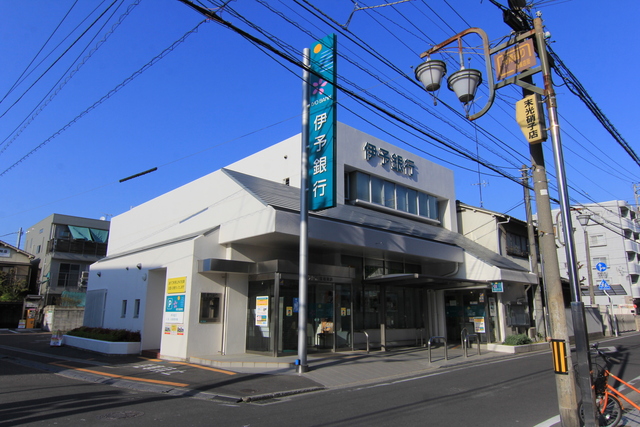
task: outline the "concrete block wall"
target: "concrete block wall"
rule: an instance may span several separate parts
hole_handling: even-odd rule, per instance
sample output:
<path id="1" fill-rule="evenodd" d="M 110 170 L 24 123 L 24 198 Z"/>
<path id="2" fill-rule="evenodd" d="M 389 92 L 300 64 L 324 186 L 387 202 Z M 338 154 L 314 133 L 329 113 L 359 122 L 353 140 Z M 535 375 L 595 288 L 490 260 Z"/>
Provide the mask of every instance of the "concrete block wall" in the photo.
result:
<path id="1" fill-rule="evenodd" d="M 42 330 L 54 332 L 59 331 L 65 332 L 73 329 L 82 326 L 84 314 L 84 308 L 75 308 L 52 306 L 48 306 L 44 308 L 44 315 L 42 323 Z"/>

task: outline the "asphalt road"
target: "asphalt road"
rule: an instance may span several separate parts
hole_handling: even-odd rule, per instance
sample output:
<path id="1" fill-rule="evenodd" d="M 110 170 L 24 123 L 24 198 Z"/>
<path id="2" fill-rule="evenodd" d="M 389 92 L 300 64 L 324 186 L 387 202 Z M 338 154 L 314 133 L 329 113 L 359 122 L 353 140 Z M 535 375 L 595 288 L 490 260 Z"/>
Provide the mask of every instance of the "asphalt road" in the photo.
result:
<path id="1" fill-rule="evenodd" d="M 463 366 L 390 382 L 351 388 L 321 391 L 249 403 L 238 403 L 137 391 L 71 379 L 4 360 L 0 360 L 0 425 L 46 426 L 53 425 L 76 426 L 116 425 L 157 426 L 312 426 L 518 426 L 554 425 L 551 421 L 558 414 L 554 375 L 550 368 L 549 353 L 543 352 L 510 359 L 501 359 L 478 366 Z M 613 372 L 628 380 L 640 377 L 640 336 L 635 334 L 603 343 L 604 346 L 618 345 L 623 363 L 615 367 Z"/>

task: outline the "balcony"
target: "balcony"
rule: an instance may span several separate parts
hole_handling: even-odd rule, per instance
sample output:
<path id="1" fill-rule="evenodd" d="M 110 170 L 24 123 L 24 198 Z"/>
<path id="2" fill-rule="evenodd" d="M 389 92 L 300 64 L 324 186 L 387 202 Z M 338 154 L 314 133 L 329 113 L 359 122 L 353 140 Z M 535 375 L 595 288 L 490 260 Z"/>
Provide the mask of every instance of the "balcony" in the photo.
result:
<path id="1" fill-rule="evenodd" d="M 636 263 L 629 263 L 628 266 L 629 274 L 632 275 L 640 275 L 640 264 Z"/>
<path id="2" fill-rule="evenodd" d="M 92 241 L 77 239 L 51 239 L 47 245 L 47 253 L 56 252 L 80 254 L 82 255 L 98 257 L 102 257 L 106 256 L 107 250 L 107 243 L 101 243 Z"/>
<path id="3" fill-rule="evenodd" d="M 638 243 L 628 239 L 624 240 L 625 251 L 627 252 L 631 252 L 638 253 L 639 251 L 639 247 Z"/>

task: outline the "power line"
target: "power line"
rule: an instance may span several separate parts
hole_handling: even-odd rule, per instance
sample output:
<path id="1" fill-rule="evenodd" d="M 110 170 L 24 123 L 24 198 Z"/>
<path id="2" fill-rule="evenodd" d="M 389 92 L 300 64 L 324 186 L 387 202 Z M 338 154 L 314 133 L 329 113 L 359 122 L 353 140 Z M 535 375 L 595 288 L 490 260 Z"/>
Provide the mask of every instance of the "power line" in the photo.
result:
<path id="1" fill-rule="evenodd" d="M 69 128 L 87 114 L 96 108 L 140 75 L 175 49 L 180 44 L 184 42 L 188 36 L 196 32 L 202 24 L 209 21 L 204 19 L 192 29 L 186 33 L 178 40 L 138 70 L 93 104 L 40 144 L 25 155 L 2 172 L 0 176 L 1 177 L 28 158 L 30 156 Z"/>

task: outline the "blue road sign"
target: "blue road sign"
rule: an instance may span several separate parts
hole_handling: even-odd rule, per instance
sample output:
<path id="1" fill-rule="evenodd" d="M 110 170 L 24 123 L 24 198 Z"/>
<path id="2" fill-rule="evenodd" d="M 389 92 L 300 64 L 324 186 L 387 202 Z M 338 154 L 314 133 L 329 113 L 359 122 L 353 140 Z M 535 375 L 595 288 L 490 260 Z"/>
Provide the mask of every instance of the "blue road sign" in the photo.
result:
<path id="1" fill-rule="evenodd" d="M 606 280 L 602 280 L 599 284 L 599 289 L 602 290 L 611 290 L 611 287 Z"/>
<path id="2" fill-rule="evenodd" d="M 607 266 L 605 263 L 601 262 L 598 262 L 595 267 L 597 271 L 602 272 L 606 271 L 608 267 Z"/>

